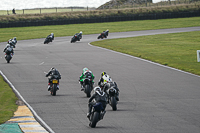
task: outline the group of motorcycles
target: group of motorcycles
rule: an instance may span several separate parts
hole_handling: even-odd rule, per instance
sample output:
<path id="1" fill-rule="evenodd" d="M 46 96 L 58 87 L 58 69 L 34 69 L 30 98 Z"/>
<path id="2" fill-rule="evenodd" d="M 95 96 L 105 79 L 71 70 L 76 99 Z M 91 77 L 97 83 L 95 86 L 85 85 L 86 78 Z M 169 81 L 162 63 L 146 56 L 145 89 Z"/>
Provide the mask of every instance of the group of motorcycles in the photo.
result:
<path id="1" fill-rule="evenodd" d="M 16 48 L 17 40 L 15 36 L 13 39 L 9 39 L 7 43 L 6 47 L 3 52 L 5 53 L 5 58 L 8 64 L 9 62 L 10 64 L 10 61 L 12 58 L 14 54 L 13 55 L 14 51 L 13 48 Z"/>
<path id="2" fill-rule="evenodd" d="M 117 109 L 117 102 L 118 104 L 117 98 L 118 96 L 116 88 L 114 86 L 110 86 L 106 91 L 107 99 L 108 104 L 111 106 L 113 111 L 116 111 Z M 102 114 L 101 105 L 97 105 L 93 106 L 91 114 L 89 120 L 90 121 L 89 126 L 93 128 L 95 128 L 98 121 L 102 120 Z M 83 89 L 85 90 L 83 90 L 87 97 L 90 97 L 91 95 L 92 89 L 93 91 L 93 85 L 92 78 L 89 74 L 89 76 L 85 76 L 87 77 L 83 80 Z M 109 81 L 110 77 L 109 74 L 108 76 L 104 76 L 102 77 L 104 81 Z M 102 86 L 101 84 L 100 86 Z"/>
<path id="3" fill-rule="evenodd" d="M 77 42 L 75 41 L 80 41 L 82 38 L 82 31 L 79 32 L 81 33 L 77 33 L 72 37 L 70 42 L 73 43 Z M 46 37 L 44 43 L 45 44 L 47 44 L 53 41 L 54 39 L 54 34 L 52 33 Z M 99 36 L 96 38 L 99 39 L 107 38 L 109 30 L 105 30 L 107 31 L 103 31 L 100 35 L 99 33 Z"/>

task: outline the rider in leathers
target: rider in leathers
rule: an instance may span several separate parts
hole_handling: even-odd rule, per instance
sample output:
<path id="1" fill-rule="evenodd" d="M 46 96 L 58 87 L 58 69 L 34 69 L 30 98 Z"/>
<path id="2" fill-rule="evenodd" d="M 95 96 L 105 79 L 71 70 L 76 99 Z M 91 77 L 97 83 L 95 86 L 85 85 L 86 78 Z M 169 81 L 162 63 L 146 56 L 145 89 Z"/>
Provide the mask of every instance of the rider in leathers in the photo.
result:
<path id="1" fill-rule="evenodd" d="M 87 68 L 83 68 L 83 72 L 79 78 L 81 79 L 79 80 L 81 85 L 81 91 L 85 90 L 83 88 L 83 82 L 85 78 L 89 75 L 91 76 L 92 80 L 92 88 L 93 90 L 94 78 L 95 78 L 92 72 L 93 71 L 91 71 Z"/>
<path id="2" fill-rule="evenodd" d="M 54 41 L 54 33 L 52 33 L 46 37 L 48 38 L 46 39 L 50 39 L 51 43 L 53 39 Z"/>
<path id="3" fill-rule="evenodd" d="M 106 97 L 106 96 L 105 92 L 101 91 L 101 88 L 97 86 L 97 87 L 94 88 L 94 94 L 89 98 L 88 109 L 87 117 L 89 118 L 90 117 L 93 105 L 94 105 L 100 102 L 100 104 L 101 102 L 103 107 L 102 114 L 102 118 L 101 118 L 102 120 L 105 113 L 106 113 L 105 109 L 107 104 Z M 95 100 L 95 102 L 91 102 L 93 101 L 94 98 Z"/>
<path id="4" fill-rule="evenodd" d="M 61 79 L 61 76 L 58 70 L 53 67 L 52 67 L 48 73 L 47 72 L 46 77 L 50 76 L 49 77 L 48 80 L 49 78 L 48 83 L 48 92 L 50 89 L 50 85 L 52 82 L 53 77 L 54 79 L 54 75 L 58 75 L 57 81 L 58 79 L 58 83 L 57 87 L 59 91 L 59 79 Z"/>
<path id="5" fill-rule="evenodd" d="M 4 50 L 2 51 L 6 53 L 5 57 L 7 54 L 11 54 L 11 58 L 13 54 L 14 56 L 14 51 L 12 46 L 8 43 L 4 49 Z"/>
<path id="6" fill-rule="evenodd" d="M 116 90 L 117 92 L 116 100 L 119 101 L 119 88 L 117 86 L 116 82 L 112 81 L 112 80 L 109 75 L 106 74 L 106 72 L 102 72 L 101 75 L 101 77 L 98 83 L 98 84 L 107 95 L 106 91 L 108 91 L 106 90 L 113 86 Z M 105 81 L 104 77 L 109 77 L 109 81 Z"/>

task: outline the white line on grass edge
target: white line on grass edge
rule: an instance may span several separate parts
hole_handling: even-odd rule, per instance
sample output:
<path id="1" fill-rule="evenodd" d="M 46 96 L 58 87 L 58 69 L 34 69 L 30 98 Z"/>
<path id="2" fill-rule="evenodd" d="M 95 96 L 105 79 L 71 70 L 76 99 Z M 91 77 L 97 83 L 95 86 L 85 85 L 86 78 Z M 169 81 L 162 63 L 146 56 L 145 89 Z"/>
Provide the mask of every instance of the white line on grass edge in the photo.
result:
<path id="1" fill-rule="evenodd" d="M 122 53 L 108 49 L 105 48 L 92 45 L 89 43 L 88 44 L 88 45 L 94 47 L 109 51 L 115 53 L 119 54 L 133 58 L 143 61 L 153 64 L 163 67 L 177 71 L 188 74 L 194 76 L 199 77 L 200 79 L 200 76 L 198 75 L 197 75 L 184 71 L 174 68 L 167 66 L 157 63 L 147 60 L 137 57 L 123 53 Z"/>
<path id="2" fill-rule="evenodd" d="M 15 93 L 25 104 L 31 111 L 36 118 L 38 121 L 39 119 L 40 124 L 41 122 L 43 126 L 51 133 L 55 133 L 45 122 L 41 119 L 33 109 L 25 100 L 21 95 L 16 89 L 13 85 L 3 73 L 0 69 L 0 73 L 1 75 L 4 79 L 10 86 Z"/>

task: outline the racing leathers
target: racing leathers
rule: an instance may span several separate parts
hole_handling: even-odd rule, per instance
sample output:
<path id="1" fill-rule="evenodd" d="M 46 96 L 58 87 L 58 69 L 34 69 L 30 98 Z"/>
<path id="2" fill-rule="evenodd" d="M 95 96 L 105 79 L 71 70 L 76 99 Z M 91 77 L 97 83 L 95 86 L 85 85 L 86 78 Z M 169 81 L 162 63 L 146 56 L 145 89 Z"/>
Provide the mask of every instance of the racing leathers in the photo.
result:
<path id="1" fill-rule="evenodd" d="M 105 108 L 106 110 L 107 101 L 106 100 L 106 96 L 105 92 L 101 91 L 95 91 L 95 93 L 89 98 L 88 109 L 87 117 L 89 118 L 91 114 L 92 108 L 95 104 L 101 103 L 103 107 L 102 110 L 103 114 L 102 112 L 102 118 L 101 118 L 102 120 L 105 113 L 106 113 Z M 95 99 L 94 101 L 93 103 L 93 99 Z"/>
<path id="2" fill-rule="evenodd" d="M 48 92 L 50 89 L 50 84 L 52 83 L 52 79 L 55 78 L 58 80 L 58 82 L 57 87 L 59 91 L 59 80 L 60 78 L 61 80 L 61 76 L 58 70 L 54 68 L 51 68 L 51 69 L 46 75 L 47 78 L 49 75 L 48 82 Z"/>

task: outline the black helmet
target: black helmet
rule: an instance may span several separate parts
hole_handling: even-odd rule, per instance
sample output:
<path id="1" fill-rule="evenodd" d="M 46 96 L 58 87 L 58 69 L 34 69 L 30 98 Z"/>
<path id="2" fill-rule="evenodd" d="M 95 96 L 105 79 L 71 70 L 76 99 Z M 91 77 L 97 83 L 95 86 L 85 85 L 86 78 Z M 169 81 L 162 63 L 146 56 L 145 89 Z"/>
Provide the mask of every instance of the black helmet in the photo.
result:
<path id="1" fill-rule="evenodd" d="M 105 75 L 106 73 L 107 72 L 102 72 L 101 75 L 101 77 Z"/>
<path id="2" fill-rule="evenodd" d="M 52 67 L 51 70 L 54 70 L 56 68 Z"/>

